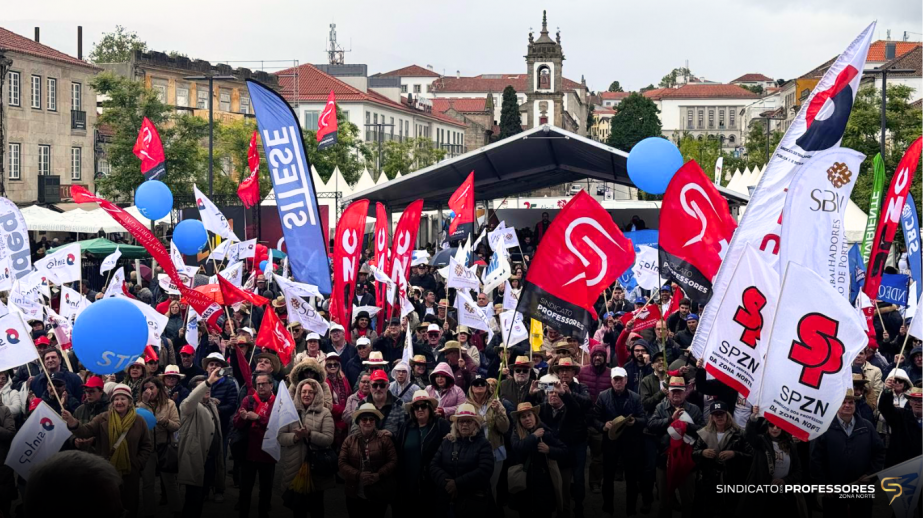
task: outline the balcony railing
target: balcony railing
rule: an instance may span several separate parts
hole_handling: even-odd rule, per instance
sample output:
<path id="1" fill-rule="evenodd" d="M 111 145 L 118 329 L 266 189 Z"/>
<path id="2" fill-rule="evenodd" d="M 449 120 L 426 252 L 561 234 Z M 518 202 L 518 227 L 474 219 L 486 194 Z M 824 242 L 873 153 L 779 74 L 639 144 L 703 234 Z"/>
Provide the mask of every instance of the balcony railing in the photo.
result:
<path id="1" fill-rule="evenodd" d="M 86 130 L 86 112 L 78 110 L 71 110 L 71 124 L 72 130 Z"/>

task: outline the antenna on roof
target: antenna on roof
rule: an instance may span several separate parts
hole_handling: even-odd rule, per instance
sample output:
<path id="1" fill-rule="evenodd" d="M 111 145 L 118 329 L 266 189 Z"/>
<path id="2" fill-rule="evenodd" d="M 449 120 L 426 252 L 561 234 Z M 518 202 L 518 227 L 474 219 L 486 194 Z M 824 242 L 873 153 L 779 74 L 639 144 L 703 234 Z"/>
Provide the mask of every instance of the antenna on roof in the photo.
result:
<path id="1" fill-rule="evenodd" d="M 326 50 L 328 54 L 328 64 L 333 65 L 341 65 L 345 63 L 345 52 L 350 52 L 351 50 L 345 50 L 337 43 L 336 34 L 336 23 L 330 23 L 330 32 L 329 32 L 327 48 Z"/>

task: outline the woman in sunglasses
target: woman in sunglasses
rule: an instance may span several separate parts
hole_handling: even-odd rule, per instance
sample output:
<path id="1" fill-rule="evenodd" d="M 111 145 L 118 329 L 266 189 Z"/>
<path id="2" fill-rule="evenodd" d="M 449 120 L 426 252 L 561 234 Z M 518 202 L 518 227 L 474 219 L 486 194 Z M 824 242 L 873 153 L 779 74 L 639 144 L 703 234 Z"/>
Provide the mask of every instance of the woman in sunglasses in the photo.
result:
<path id="1" fill-rule="evenodd" d="M 763 485 L 792 485 L 802 483 L 802 468 L 792 435 L 759 415 L 759 406 L 753 406 L 746 426 L 745 437 L 753 449 L 753 457 L 745 483 Z M 802 495 L 779 493 L 771 495 L 773 505 L 785 505 L 779 509 L 797 509 L 800 517 L 802 509 L 807 510 L 806 503 Z M 741 497 L 737 507 L 739 511 L 750 512 L 761 507 L 753 507 L 770 503 L 764 493 L 745 494 Z"/>
<path id="2" fill-rule="evenodd" d="M 347 403 L 352 391 L 349 383 L 342 371 L 340 358 L 336 351 L 332 351 L 326 355 L 325 359 L 326 383 L 329 387 L 333 399 L 332 403 L 331 412 L 335 427 L 334 444 L 334 450 L 338 450 L 346 436 L 349 428 L 343 416 Z"/>
<path id="3" fill-rule="evenodd" d="M 390 435 L 383 431 L 379 431 L 377 425 L 384 417 L 372 403 L 363 403 L 353 415 L 353 420 L 359 430 L 347 437 L 340 451 L 338 460 L 339 474 L 345 480 L 347 510 L 350 518 L 378 518 L 383 517 L 396 491 L 395 473 L 398 463 L 396 451 Z"/>
<path id="4" fill-rule="evenodd" d="M 395 442 L 399 459 L 398 470 L 398 478 L 400 482 L 399 494 L 408 496 L 395 501 L 393 515 L 424 518 L 432 515 L 437 503 L 435 487 L 429 474 L 429 466 L 444 437 L 450 432 L 451 423 L 437 415 L 436 410 L 438 402 L 424 390 L 417 390 L 412 395 L 411 401 L 403 406 L 409 416 L 400 430 Z"/>

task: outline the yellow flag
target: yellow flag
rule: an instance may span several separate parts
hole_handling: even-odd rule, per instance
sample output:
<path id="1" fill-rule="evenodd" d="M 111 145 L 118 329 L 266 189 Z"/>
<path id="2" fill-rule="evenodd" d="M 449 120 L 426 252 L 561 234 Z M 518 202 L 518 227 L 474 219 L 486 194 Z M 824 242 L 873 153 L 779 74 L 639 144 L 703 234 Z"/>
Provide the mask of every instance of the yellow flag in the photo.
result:
<path id="1" fill-rule="evenodd" d="M 531 319 L 530 336 L 530 340 L 532 351 L 540 351 L 543 341 L 543 327 L 541 322 L 535 319 Z"/>

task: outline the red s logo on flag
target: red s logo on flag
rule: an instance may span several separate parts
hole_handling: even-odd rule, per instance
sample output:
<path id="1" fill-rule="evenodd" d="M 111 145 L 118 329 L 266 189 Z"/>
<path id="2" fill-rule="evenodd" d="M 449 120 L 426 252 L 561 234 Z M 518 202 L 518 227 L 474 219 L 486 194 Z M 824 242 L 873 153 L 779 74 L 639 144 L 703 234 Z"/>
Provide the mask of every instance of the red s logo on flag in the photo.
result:
<path id="1" fill-rule="evenodd" d="M 809 313 L 800 320 L 797 328 L 798 340 L 794 340 L 788 358 L 803 366 L 799 382 L 815 389 L 819 388 L 822 378 L 825 373 L 833 374 L 839 372 L 843 365 L 842 357 L 845 351 L 845 345 L 836 337 L 840 323 L 820 313 Z"/>
<path id="2" fill-rule="evenodd" d="M 598 285 L 608 272 L 608 255 L 615 255 L 626 252 L 626 249 L 604 230 L 599 222 L 589 217 L 580 217 L 571 222 L 565 230 L 565 244 L 569 251 L 577 257 L 585 269 L 564 284 L 568 285 L 579 279 L 586 279 L 586 285 L 590 287 Z M 573 232 L 582 225 L 587 225 L 598 232 L 590 232 L 588 228 L 580 241 L 574 242 Z M 599 240 L 608 250 L 602 250 L 595 240 L 590 238 L 590 234 L 596 234 L 603 239 Z M 599 259 L 592 263 L 587 257 L 589 250 Z M 587 272 L 594 276 L 588 279 Z"/>
<path id="3" fill-rule="evenodd" d="M 745 328 L 741 336 L 741 341 L 752 348 L 756 348 L 756 342 L 760 337 L 762 328 L 764 321 L 761 311 L 767 304 L 767 300 L 764 294 L 755 286 L 751 286 L 744 290 L 742 297 L 742 306 L 739 306 L 732 320 Z"/>

